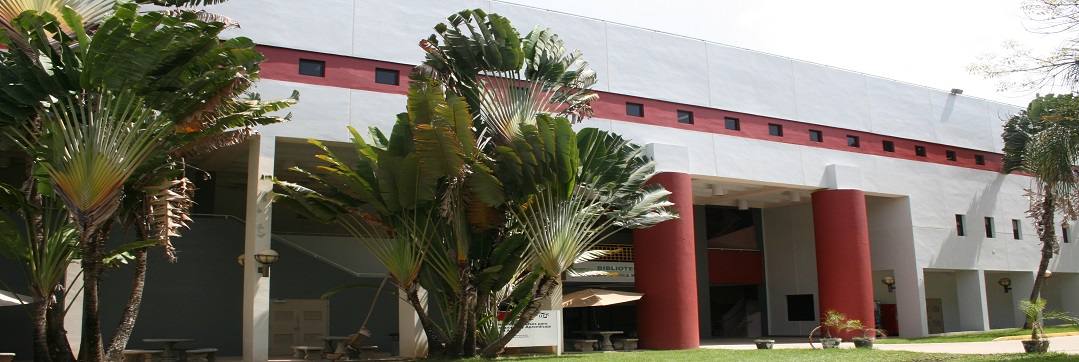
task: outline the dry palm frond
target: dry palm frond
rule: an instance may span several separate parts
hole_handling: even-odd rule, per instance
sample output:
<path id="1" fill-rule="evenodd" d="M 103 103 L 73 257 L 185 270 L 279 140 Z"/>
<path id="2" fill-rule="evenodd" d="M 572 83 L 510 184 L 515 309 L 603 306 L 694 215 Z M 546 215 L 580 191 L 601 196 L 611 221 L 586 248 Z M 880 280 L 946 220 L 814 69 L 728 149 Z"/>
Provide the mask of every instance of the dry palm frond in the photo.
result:
<path id="1" fill-rule="evenodd" d="M 100 23 L 111 11 L 117 0 L 5 0 L 0 2 L 0 18 L 9 22 L 25 12 L 31 10 L 41 13 L 49 13 L 60 18 L 61 10 L 65 7 L 70 7 L 81 16 L 83 23 L 78 26 L 85 26 Z M 61 23 L 62 29 L 65 33 L 69 33 L 73 30 L 70 25 Z"/>
<path id="2" fill-rule="evenodd" d="M 223 15 L 209 12 L 202 10 L 195 11 L 178 9 L 161 10 L 160 12 L 166 15 L 175 17 L 190 13 L 194 14 L 196 19 L 205 22 L 216 22 L 225 24 L 225 29 L 232 28 L 240 28 L 239 23 L 231 18 Z"/>
<path id="3" fill-rule="evenodd" d="M 193 221 L 189 216 L 194 203 L 192 199 L 196 189 L 191 181 L 185 177 L 173 180 L 168 180 L 159 185 L 145 188 L 146 195 L 145 200 L 148 210 L 147 215 L 152 233 L 151 238 L 159 240 L 166 249 L 166 253 L 171 262 L 176 260 L 175 250 L 171 243 L 171 237 L 181 237 L 179 228 L 190 228 L 188 224 Z"/>

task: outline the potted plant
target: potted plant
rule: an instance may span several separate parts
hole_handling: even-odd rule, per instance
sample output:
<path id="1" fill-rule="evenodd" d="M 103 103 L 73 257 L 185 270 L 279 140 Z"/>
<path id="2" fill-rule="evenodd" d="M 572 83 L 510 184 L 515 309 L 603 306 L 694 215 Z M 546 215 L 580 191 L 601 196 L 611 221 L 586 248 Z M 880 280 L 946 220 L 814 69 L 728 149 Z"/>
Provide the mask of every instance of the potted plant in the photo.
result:
<path id="1" fill-rule="evenodd" d="M 886 338 L 887 334 L 885 330 L 873 328 L 866 328 L 862 330 L 862 336 L 852 338 L 853 341 L 856 348 L 872 349 L 876 338 L 879 334 L 882 338 Z M 872 335 L 868 334 L 872 331 Z"/>
<path id="2" fill-rule="evenodd" d="M 821 325 L 812 330 L 809 336 L 811 347 L 815 349 L 813 345 L 813 335 L 817 330 L 821 330 L 821 340 L 822 348 L 826 349 L 833 348 L 838 348 L 843 338 L 833 338 L 831 334 L 833 330 L 839 333 L 851 330 L 860 330 L 864 328 L 860 320 L 854 319 L 848 319 L 845 314 L 834 310 L 827 310 L 823 316 L 821 321 Z"/>
<path id="3" fill-rule="evenodd" d="M 774 344 L 776 340 L 770 339 L 756 339 L 754 341 L 756 345 L 757 349 L 773 349 Z"/>
<path id="4" fill-rule="evenodd" d="M 1031 321 L 1031 339 L 1022 341 L 1024 348 L 1027 353 L 1044 353 L 1048 351 L 1050 341 L 1045 339 L 1044 330 L 1044 324 L 1046 320 L 1060 320 L 1072 325 L 1079 325 L 1079 319 L 1069 313 L 1058 311 L 1045 311 L 1046 300 L 1039 298 L 1034 302 L 1027 300 L 1021 300 L 1019 308 L 1026 315 L 1028 320 Z"/>

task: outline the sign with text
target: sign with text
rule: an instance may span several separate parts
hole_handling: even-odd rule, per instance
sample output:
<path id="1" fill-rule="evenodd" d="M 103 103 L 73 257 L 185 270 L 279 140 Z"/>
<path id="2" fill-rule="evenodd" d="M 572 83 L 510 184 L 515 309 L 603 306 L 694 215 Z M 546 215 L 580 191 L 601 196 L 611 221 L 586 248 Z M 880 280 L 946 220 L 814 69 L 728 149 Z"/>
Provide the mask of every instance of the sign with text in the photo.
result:
<path id="1" fill-rule="evenodd" d="M 608 276 L 595 276 L 573 277 L 566 279 L 567 282 L 603 282 L 634 283 L 634 264 L 627 262 L 600 262 L 590 261 L 581 263 L 574 264 L 574 268 L 579 272 L 595 271 L 606 272 Z"/>
<path id="2" fill-rule="evenodd" d="M 561 310 L 541 310 L 539 314 L 524 326 L 524 327 L 507 345 L 507 347 L 525 347 L 548 346 L 560 346 L 561 316 Z M 507 328 L 513 327 L 508 325 Z"/>

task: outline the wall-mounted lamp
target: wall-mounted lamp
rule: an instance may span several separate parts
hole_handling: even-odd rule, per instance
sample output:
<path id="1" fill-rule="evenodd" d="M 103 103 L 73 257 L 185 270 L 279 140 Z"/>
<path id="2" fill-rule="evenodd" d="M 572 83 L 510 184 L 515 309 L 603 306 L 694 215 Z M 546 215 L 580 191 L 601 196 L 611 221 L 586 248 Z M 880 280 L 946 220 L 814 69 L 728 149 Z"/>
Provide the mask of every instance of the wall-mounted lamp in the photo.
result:
<path id="1" fill-rule="evenodd" d="M 1054 275 L 1053 274 L 1052 272 L 1047 270 L 1043 275 L 1046 279 L 1050 278 Z"/>
<path id="2" fill-rule="evenodd" d="M 270 264 L 277 262 L 279 258 L 279 254 L 275 251 L 271 249 L 267 249 L 260 251 L 254 256 L 256 261 L 263 265 L 258 268 L 258 272 L 264 277 L 269 277 L 270 269 Z"/>
<path id="3" fill-rule="evenodd" d="M 893 276 L 886 276 L 880 281 L 887 286 L 888 290 L 889 294 L 890 293 L 894 292 L 895 286 L 895 280 Z"/>
<path id="4" fill-rule="evenodd" d="M 1004 293 L 1009 293 L 1012 288 L 1010 287 L 1011 283 L 1011 282 L 1010 278 L 1005 278 L 998 279 L 998 284 L 1001 285 L 1004 289 Z"/>
<path id="5" fill-rule="evenodd" d="M 245 264 L 245 254 L 240 254 L 237 258 L 237 262 L 242 268 Z"/>
<path id="6" fill-rule="evenodd" d="M 953 95 L 958 95 L 963 94 L 963 90 L 962 89 L 954 88 L 949 92 Z"/>
<path id="7" fill-rule="evenodd" d="M 737 202 L 737 206 L 738 210 L 747 210 L 749 209 L 749 205 L 747 200 L 738 200 Z"/>

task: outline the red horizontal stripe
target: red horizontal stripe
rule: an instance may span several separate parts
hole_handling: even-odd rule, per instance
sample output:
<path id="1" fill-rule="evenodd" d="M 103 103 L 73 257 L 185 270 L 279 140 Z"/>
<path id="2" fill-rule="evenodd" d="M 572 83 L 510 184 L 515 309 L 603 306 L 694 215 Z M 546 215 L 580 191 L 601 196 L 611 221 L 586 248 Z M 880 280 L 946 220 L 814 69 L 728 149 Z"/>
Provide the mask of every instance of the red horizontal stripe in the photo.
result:
<path id="1" fill-rule="evenodd" d="M 849 152 L 992 171 L 998 171 L 1001 166 L 1002 154 L 878 134 L 698 106 L 689 105 L 605 92 L 597 92 L 601 98 L 591 104 L 598 118 L 696 131 Z M 385 93 L 407 94 L 408 75 L 415 66 L 396 63 L 268 46 L 257 47 L 269 59 L 262 64 L 262 77 L 267 79 Z M 325 62 L 325 77 L 307 76 L 298 74 L 300 58 Z M 398 70 L 401 76 L 398 86 L 375 83 L 375 68 Z M 644 117 L 626 116 L 626 102 L 644 104 Z M 693 112 L 694 124 L 677 123 L 678 110 Z M 726 117 L 739 118 L 740 130 L 729 130 L 724 127 Z M 782 125 L 783 137 L 769 135 L 769 124 Z M 824 142 L 810 142 L 809 130 L 822 131 Z M 847 146 L 847 135 L 859 137 L 860 148 Z M 893 141 L 896 152 L 884 152 L 883 141 Z M 921 157 L 915 154 L 915 146 L 925 146 L 927 156 Z M 945 151 L 956 151 L 957 161 L 947 160 Z M 985 164 L 977 166 L 974 155 L 983 155 Z"/>

